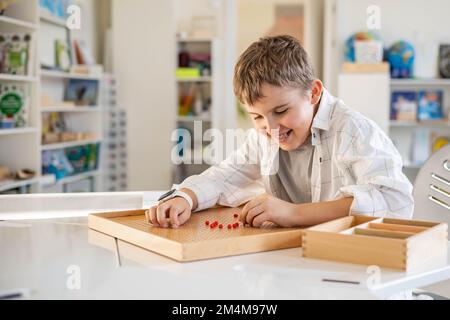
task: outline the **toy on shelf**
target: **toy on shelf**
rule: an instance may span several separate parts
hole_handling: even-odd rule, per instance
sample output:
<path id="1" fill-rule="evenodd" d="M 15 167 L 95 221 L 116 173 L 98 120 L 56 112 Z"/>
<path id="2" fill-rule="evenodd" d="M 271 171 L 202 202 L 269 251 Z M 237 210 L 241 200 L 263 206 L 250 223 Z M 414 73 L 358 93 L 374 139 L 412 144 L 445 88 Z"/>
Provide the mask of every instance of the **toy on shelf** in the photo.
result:
<path id="1" fill-rule="evenodd" d="M 196 78 L 200 77 L 200 70 L 197 68 L 179 67 L 176 71 L 176 76 L 178 79 L 191 78 Z"/>
<path id="2" fill-rule="evenodd" d="M 189 67 L 190 59 L 190 55 L 188 51 L 187 51 L 185 47 L 186 47 L 185 44 L 181 44 L 180 53 L 179 51 L 178 58 L 178 66 L 181 68 L 185 68 Z"/>
<path id="3" fill-rule="evenodd" d="M 66 124 L 65 113 L 52 112 L 50 113 L 44 113 L 42 120 L 42 144 L 49 144 L 61 142 L 77 141 L 88 140 L 92 140 L 96 139 L 96 134 L 92 132 L 87 131 L 81 132 L 74 132 L 69 130 Z"/>
<path id="4" fill-rule="evenodd" d="M 383 52 L 381 39 L 376 33 L 369 31 L 362 31 L 354 34 L 348 38 L 345 44 L 345 60 L 350 62 L 367 63 L 378 63 L 382 61 L 382 52 Z"/>
<path id="5" fill-rule="evenodd" d="M 189 86 L 188 92 L 189 93 L 185 94 L 180 86 L 179 105 L 178 116 L 207 116 L 209 113 L 208 108 L 209 102 L 207 98 L 206 100 L 203 88 L 203 84 L 197 83 L 190 83 Z"/>
<path id="6" fill-rule="evenodd" d="M 33 170 L 25 168 L 26 169 L 20 169 L 15 172 L 14 172 L 9 168 L 5 166 L 0 165 L 0 182 L 2 182 L 8 180 L 27 180 L 33 178 L 36 174 L 37 173 Z"/>
<path id="7" fill-rule="evenodd" d="M 415 54 L 414 47 L 409 43 L 405 41 L 401 40 L 396 42 L 388 49 L 387 56 L 387 60 L 389 61 L 391 68 L 391 78 L 412 78 L 413 76 Z"/>
<path id="8" fill-rule="evenodd" d="M 28 106 L 27 91 L 26 86 L 22 84 L 8 83 L 0 83 L 0 129 L 5 129 L 25 127 L 28 122 Z"/>
<path id="9" fill-rule="evenodd" d="M 8 167 L 0 165 L 0 182 L 10 179 L 12 177 L 12 173 L 10 169 Z"/>
<path id="10" fill-rule="evenodd" d="M 33 170 L 29 169 L 19 169 L 15 174 L 15 179 L 20 180 L 27 180 L 33 178 L 36 174 L 37 173 Z"/>
<path id="11" fill-rule="evenodd" d="M 192 47 L 187 45 L 187 43 L 182 42 L 179 44 L 178 61 L 178 67 L 176 71 L 176 75 L 178 79 L 189 78 L 196 78 L 202 76 L 206 77 L 211 75 L 211 61 L 210 44 L 204 45 L 204 43 L 202 47 Z"/>
<path id="12" fill-rule="evenodd" d="M 450 144 L 450 137 L 448 136 L 436 136 L 434 140 L 432 146 L 432 153 L 436 152 L 437 151 L 446 145 Z"/>

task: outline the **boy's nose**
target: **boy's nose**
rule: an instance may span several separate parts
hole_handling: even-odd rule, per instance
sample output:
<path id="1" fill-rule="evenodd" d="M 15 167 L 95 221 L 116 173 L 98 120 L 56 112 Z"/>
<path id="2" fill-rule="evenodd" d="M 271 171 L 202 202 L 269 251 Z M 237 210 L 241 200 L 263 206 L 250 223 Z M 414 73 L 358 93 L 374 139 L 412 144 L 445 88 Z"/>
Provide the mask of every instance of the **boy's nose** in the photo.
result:
<path id="1" fill-rule="evenodd" d="M 266 124 L 265 129 L 267 134 L 271 136 L 276 135 L 278 134 L 279 130 L 279 124 L 274 121 L 267 121 Z"/>

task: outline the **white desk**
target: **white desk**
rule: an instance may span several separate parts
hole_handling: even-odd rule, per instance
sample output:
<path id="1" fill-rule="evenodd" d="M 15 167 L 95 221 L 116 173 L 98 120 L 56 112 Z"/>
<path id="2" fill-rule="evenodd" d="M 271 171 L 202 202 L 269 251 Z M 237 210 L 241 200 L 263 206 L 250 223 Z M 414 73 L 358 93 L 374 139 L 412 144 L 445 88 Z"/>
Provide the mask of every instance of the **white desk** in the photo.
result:
<path id="1" fill-rule="evenodd" d="M 391 269 L 382 269 L 380 283 L 369 288 L 366 283 L 369 276 L 366 266 L 301 258 L 301 248 L 274 251 L 188 263 L 180 263 L 94 231 L 88 229 L 86 216 L 89 212 L 119 209 L 141 208 L 143 196 L 155 200 L 159 192 L 147 194 L 135 192 L 129 193 L 71 195 L 0 196 L 0 220 L 7 220 L 0 223 L 0 291 L 8 291 L 20 288 L 32 289 L 31 298 L 93 299 L 106 298 L 137 299 L 363 299 L 386 298 L 405 290 L 426 286 L 450 278 L 450 255 L 412 272 L 406 273 Z M 70 290 L 67 285 L 75 274 L 67 273 L 68 266 L 79 266 L 81 289 Z M 323 282 L 324 278 L 360 282 L 357 284 Z M 18 220 L 37 216 L 58 218 L 39 220 Z"/>

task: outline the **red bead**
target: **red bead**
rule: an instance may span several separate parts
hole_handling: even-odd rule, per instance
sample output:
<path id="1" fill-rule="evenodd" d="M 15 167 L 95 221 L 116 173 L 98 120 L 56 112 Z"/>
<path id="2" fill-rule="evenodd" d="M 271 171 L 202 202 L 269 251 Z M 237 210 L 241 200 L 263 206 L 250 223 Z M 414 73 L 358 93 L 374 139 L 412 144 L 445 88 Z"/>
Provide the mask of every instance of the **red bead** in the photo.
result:
<path id="1" fill-rule="evenodd" d="M 222 229 L 223 227 L 223 225 L 221 224 L 219 224 L 219 228 Z"/>
<path id="2" fill-rule="evenodd" d="M 233 226 L 234 230 L 235 229 L 240 225 L 238 223 L 234 223 Z"/>
<path id="3" fill-rule="evenodd" d="M 231 224 L 228 224 L 227 227 L 229 229 L 231 229 L 232 225 L 231 227 Z"/>
<path id="4" fill-rule="evenodd" d="M 207 220 L 205 222 L 206 227 L 207 226 L 211 223 Z"/>

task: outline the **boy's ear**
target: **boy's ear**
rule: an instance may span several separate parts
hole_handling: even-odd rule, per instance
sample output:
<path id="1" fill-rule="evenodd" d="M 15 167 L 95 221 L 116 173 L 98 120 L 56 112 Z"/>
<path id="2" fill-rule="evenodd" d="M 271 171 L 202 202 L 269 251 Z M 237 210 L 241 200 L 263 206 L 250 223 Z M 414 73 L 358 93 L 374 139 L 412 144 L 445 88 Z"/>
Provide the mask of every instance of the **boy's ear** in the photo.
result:
<path id="1" fill-rule="evenodd" d="M 320 100 L 322 95 L 323 89 L 323 84 L 320 79 L 315 79 L 312 84 L 311 95 L 311 103 L 314 105 L 318 103 L 319 103 Z"/>

